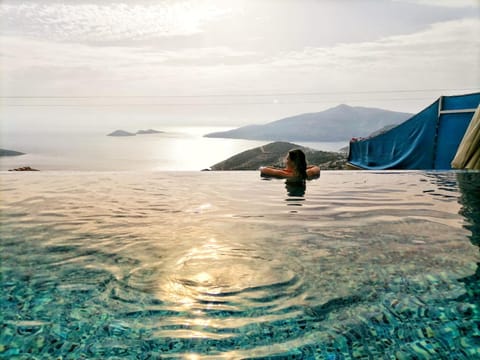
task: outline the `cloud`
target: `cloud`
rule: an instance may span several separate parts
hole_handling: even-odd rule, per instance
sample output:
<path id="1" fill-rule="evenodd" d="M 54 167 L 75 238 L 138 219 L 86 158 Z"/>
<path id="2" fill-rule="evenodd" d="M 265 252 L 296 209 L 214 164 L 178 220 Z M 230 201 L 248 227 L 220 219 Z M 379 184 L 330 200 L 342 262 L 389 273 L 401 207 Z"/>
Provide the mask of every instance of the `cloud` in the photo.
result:
<path id="1" fill-rule="evenodd" d="M 28 39 L 12 36 L 0 36 L 0 45 L 3 50 L 0 54 L 3 72 L 7 73 L 16 71 L 20 72 L 32 67 L 39 68 L 73 69 L 82 67 L 101 68 L 108 70 L 132 68 L 139 68 L 145 66 L 157 67 L 166 66 L 170 67 L 195 66 L 214 66 L 222 64 L 236 64 L 254 61 L 255 53 L 250 51 L 240 51 L 221 46 L 215 47 L 209 47 L 189 48 L 173 50 L 161 50 L 154 47 L 112 46 L 106 46 L 98 47 L 85 44 L 53 42 L 44 40 Z"/>
<path id="2" fill-rule="evenodd" d="M 63 43 L 9 36 L 0 36 L 0 64 L 3 76 L 2 82 L 3 92 L 7 94 L 34 95 L 50 95 L 121 94 L 148 95 L 157 94 L 169 95 L 186 92 L 191 93 L 214 91 L 222 91 L 218 88 L 223 84 L 222 79 L 235 77 L 236 73 L 228 75 L 232 67 L 242 67 L 254 62 L 255 53 L 233 50 L 227 47 L 189 48 L 175 51 L 144 47 L 94 46 L 87 44 Z"/>
<path id="3" fill-rule="evenodd" d="M 0 37 L 0 58 L 3 74 L 2 87 L 8 94 L 117 95 L 173 95 L 211 93 L 307 92 L 311 91 L 330 92 L 341 91 L 478 87 L 480 76 L 479 56 L 480 42 L 476 35 L 480 27 L 480 19 L 465 19 L 434 24 L 425 30 L 412 34 L 386 37 L 376 41 L 357 43 L 346 43 L 330 47 L 307 47 L 300 51 L 287 52 L 273 57 L 261 58 L 250 52 L 233 50 L 228 47 L 189 48 L 165 51 L 152 47 L 91 46 L 87 44 L 61 43 L 5 36 Z"/>
<path id="4" fill-rule="evenodd" d="M 477 87 L 480 79 L 479 53 L 480 45 L 477 35 L 480 31 L 480 19 L 474 18 L 438 22 L 428 26 L 423 25 L 429 18 L 418 25 L 401 24 L 392 31 L 375 33 L 363 38 L 343 36 L 341 42 L 309 41 L 320 30 L 314 27 L 318 19 L 309 20 L 312 27 L 290 39 L 291 46 L 285 47 L 285 34 L 291 33 L 284 20 L 291 18 L 285 8 L 277 22 L 250 32 L 249 36 L 266 34 L 261 29 L 267 29 L 276 36 L 266 36 L 254 46 L 244 32 L 245 24 L 238 25 L 235 32 L 242 42 L 231 41 L 232 35 L 227 30 L 219 40 L 215 35 L 221 31 L 233 9 L 228 6 L 219 8 L 209 1 L 202 1 L 214 10 L 203 15 L 204 8 L 197 10 L 197 2 L 178 1 L 156 2 L 143 2 L 133 6 L 88 4 L 26 3 L 20 6 L 0 5 L 0 16 L 7 21 L 0 25 L 0 30 L 5 29 L 0 36 L 0 66 L 2 70 L 1 92 L 8 95 L 173 95 L 251 93 L 333 92 L 408 89 Z M 366 20 L 362 18 L 348 31 L 360 31 Z M 192 7 L 191 20 L 186 21 L 187 5 Z M 378 17 L 387 24 L 391 21 L 379 12 Z M 189 35 L 204 31 L 211 33 L 197 37 Z M 249 11 L 244 20 L 253 27 Z M 178 37 L 186 37 L 190 40 L 178 44 Z M 297 97 L 289 101 L 304 101 L 305 97 Z M 263 49 L 275 41 L 269 52 Z M 121 39 L 141 39 L 142 41 L 121 41 Z M 279 97 L 278 106 L 285 101 L 285 97 Z M 304 21 L 305 17 L 299 15 L 297 21 Z M 329 102 L 350 102 L 343 99 L 333 101 Z M 287 23 L 292 28 L 299 23 Z M 372 16 L 366 8 L 364 15 Z"/>
<path id="5" fill-rule="evenodd" d="M 422 5 L 426 5 L 439 7 L 460 8 L 465 7 L 469 7 L 478 8 L 479 4 L 478 0 L 393 0 L 399 2 L 403 2 Z"/>
<path id="6" fill-rule="evenodd" d="M 149 2 L 130 5 L 123 3 L 96 4 L 92 3 L 69 4 L 65 3 L 32 3 L 24 2 L 17 5 L 6 3 L 0 5 L 1 28 L 4 34 L 16 36 L 27 36 L 35 38 L 45 38 L 55 41 L 88 42 L 100 42 L 119 41 L 127 39 L 133 40 L 146 39 L 158 37 L 187 36 L 202 32 L 202 27 L 214 20 L 228 15 L 232 9 L 227 6 L 220 7 L 209 0 L 184 0 L 180 1 Z"/>
<path id="7" fill-rule="evenodd" d="M 444 71 L 462 78 L 479 76 L 480 67 L 478 62 L 479 58 L 480 41 L 477 35 L 480 31 L 480 19 L 464 19 L 460 20 L 434 24 L 425 30 L 412 34 L 387 37 L 374 42 L 368 42 L 348 44 L 342 44 L 329 48 L 307 48 L 300 52 L 291 52 L 275 58 L 271 60 L 271 65 L 283 68 L 289 68 L 296 67 L 313 71 L 324 68 L 329 70 L 332 75 L 335 71 L 339 74 L 346 73 L 356 76 L 361 72 L 371 72 L 375 71 L 383 73 L 397 71 L 401 73 L 422 74 L 428 74 Z M 438 67 L 437 70 L 431 66 Z"/>

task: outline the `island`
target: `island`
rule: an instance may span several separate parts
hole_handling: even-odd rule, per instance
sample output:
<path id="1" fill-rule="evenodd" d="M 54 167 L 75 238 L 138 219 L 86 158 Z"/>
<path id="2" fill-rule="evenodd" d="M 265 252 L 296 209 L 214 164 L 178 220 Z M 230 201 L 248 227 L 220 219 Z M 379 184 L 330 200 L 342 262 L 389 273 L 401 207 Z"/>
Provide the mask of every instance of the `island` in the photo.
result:
<path id="1" fill-rule="evenodd" d="M 162 131 L 160 131 L 152 129 L 149 129 L 145 130 L 139 130 L 135 133 L 130 132 L 123 130 L 116 130 L 106 136 L 123 137 L 134 136 L 138 135 L 153 134 L 165 133 Z"/>
<path id="2" fill-rule="evenodd" d="M 138 130 L 136 134 L 140 135 L 149 134 L 154 134 L 165 133 L 162 131 L 160 131 L 152 129 L 147 129 L 149 130 Z"/>
<path id="3" fill-rule="evenodd" d="M 23 167 L 11 169 L 7 170 L 10 171 L 39 171 L 38 169 L 32 168 L 29 166 L 25 166 Z"/>
<path id="4" fill-rule="evenodd" d="M 329 152 L 316 150 L 288 142 L 274 142 L 248 150 L 235 155 L 223 161 L 211 166 L 209 170 L 215 171 L 234 170 L 258 170 L 260 166 L 273 166 L 284 167 L 283 160 L 290 149 L 302 149 L 305 154 L 309 165 L 317 165 L 323 170 L 337 170 L 344 169 L 347 159 L 346 153 L 342 152 Z"/>
<path id="5" fill-rule="evenodd" d="M 4 149 L 0 149 L 0 156 L 17 156 L 24 155 L 26 154 L 21 152 L 10 150 Z"/>
<path id="6" fill-rule="evenodd" d="M 123 130 L 116 130 L 106 136 L 110 136 L 119 137 L 131 136 L 135 136 L 135 133 L 128 132 Z"/>

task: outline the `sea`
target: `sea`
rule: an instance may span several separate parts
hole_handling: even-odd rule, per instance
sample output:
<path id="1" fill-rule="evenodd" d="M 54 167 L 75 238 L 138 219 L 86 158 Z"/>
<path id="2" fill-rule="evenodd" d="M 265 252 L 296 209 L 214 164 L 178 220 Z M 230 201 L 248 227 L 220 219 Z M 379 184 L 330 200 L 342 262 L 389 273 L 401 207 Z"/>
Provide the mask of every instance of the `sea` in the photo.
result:
<path id="1" fill-rule="evenodd" d="M 243 151 L 267 144 L 272 141 L 259 141 L 239 139 L 208 138 L 203 135 L 213 132 L 228 130 L 232 127 L 180 126 L 156 128 L 163 133 L 120 137 L 107 136 L 109 132 L 102 130 L 58 131 L 30 131 L 2 132 L 0 140 L 0 148 L 23 152 L 26 155 L 0 158 L 0 171 L 27 166 L 40 170 L 97 171 L 191 171 L 207 169 L 215 164 Z M 324 151 L 338 151 L 343 147 L 348 146 L 348 142 L 295 142 L 296 144 Z"/>

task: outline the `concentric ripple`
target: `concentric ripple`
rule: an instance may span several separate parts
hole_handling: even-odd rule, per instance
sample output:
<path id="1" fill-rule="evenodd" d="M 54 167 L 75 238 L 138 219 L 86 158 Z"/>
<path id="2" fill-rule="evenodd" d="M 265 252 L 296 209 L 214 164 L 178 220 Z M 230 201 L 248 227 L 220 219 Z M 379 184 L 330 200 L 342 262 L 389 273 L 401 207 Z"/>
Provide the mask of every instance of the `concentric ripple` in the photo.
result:
<path id="1" fill-rule="evenodd" d="M 141 319 L 142 326 L 155 337 L 168 338 L 182 343 L 187 339 L 197 338 L 210 341 L 217 351 L 233 343 L 240 344 L 245 348 L 253 348 L 270 337 L 264 335 L 280 323 L 287 327 L 289 323 L 301 321 L 303 315 L 302 304 L 306 295 L 306 287 L 303 276 L 302 266 L 294 260 L 287 265 L 281 259 L 273 258 L 269 252 L 262 253 L 259 249 L 224 246 L 212 237 L 203 245 L 195 247 L 180 256 L 134 269 L 128 277 L 127 285 L 142 292 L 148 292 L 159 302 L 135 313 L 136 318 Z"/>

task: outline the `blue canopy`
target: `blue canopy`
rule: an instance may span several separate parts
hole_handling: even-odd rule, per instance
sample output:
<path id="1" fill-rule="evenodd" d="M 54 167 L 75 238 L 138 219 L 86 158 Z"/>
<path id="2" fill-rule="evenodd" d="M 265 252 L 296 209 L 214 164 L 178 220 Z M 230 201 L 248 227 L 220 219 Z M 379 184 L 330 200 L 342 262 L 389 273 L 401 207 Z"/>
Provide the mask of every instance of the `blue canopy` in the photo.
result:
<path id="1" fill-rule="evenodd" d="M 480 92 L 466 95 L 448 96 L 443 96 L 422 111 L 401 124 L 390 130 L 374 137 L 357 141 L 351 141 L 348 159 L 348 163 L 355 168 L 376 170 L 385 169 L 451 169 L 451 162 L 455 154 L 475 111 L 480 102 Z"/>

